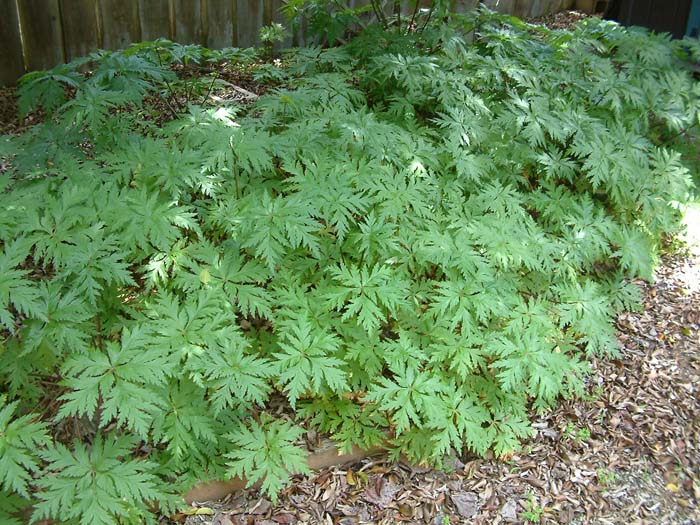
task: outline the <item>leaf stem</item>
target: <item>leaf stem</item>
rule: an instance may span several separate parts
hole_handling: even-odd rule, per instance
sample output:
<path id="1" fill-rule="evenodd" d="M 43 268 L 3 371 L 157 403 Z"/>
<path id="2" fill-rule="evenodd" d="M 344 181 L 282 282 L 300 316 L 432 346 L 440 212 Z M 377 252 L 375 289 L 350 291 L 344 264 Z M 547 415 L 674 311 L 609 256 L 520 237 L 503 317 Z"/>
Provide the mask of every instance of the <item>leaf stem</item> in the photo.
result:
<path id="1" fill-rule="evenodd" d="M 397 29 L 400 34 L 401 30 L 401 0 L 394 0 L 394 13 L 397 17 Z"/>
<path id="2" fill-rule="evenodd" d="M 378 0 L 370 0 L 373 10 L 379 21 L 386 30 L 388 27 L 388 22 L 383 11 L 383 10 L 379 4 Z"/>
<path id="3" fill-rule="evenodd" d="M 95 315 L 94 320 L 96 332 L 96 336 L 95 341 L 97 347 L 101 352 L 103 349 L 103 345 L 101 325 L 99 315 Z"/>
<path id="4" fill-rule="evenodd" d="M 239 168 L 236 160 L 236 154 L 233 145 L 233 137 L 231 137 L 229 141 L 230 148 L 232 153 L 232 171 L 234 178 L 234 182 L 236 199 L 240 199 L 239 178 Z"/>
<path id="5" fill-rule="evenodd" d="M 164 102 L 174 118 L 177 119 L 179 115 L 172 106 L 169 101 L 169 96 L 167 100 L 160 91 L 161 90 L 157 90 L 159 96 L 163 102 Z M 162 69 L 164 66 L 160 52 L 160 48 L 156 46 L 156 55 L 158 58 L 159 64 Z M 170 94 L 174 93 L 172 87 L 166 78 L 164 81 L 168 89 L 168 93 Z"/>
<path id="6" fill-rule="evenodd" d="M 677 133 L 666 139 L 662 142 L 661 141 L 660 146 L 665 146 L 679 137 L 686 134 L 687 133 L 698 125 L 698 122 L 694 122 L 694 123 L 681 130 Z"/>
<path id="7" fill-rule="evenodd" d="M 216 72 L 212 79 L 204 96 L 201 104 L 205 104 L 213 88 L 215 81 L 219 78 L 219 74 L 220 73 Z"/>
<path id="8" fill-rule="evenodd" d="M 426 19 L 422 27 L 421 26 L 420 34 L 422 34 L 430 21 L 431 18 L 434 11 L 435 6 L 435 2 L 433 1 L 430 8 Z"/>
<path id="9" fill-rule="evenodd" d="M 407 36 L 413 26 L 418 12 L 420 8 L 420 0 L 415 0 L 415 2 L 413 12 L 410 21 L 407 25 L 406 32 Z"/>

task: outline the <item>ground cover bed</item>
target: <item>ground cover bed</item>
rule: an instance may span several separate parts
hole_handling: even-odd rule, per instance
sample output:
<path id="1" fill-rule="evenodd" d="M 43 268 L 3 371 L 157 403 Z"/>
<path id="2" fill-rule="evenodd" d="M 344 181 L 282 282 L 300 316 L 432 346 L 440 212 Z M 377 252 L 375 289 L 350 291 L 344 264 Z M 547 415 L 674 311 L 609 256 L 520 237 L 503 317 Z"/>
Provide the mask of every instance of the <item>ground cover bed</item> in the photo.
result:
<path id="1" fill-rule="evenodd" d="M 142 43 L 122 52 L 97 52 L 81 61 L 24 77 L 17 94 L 21 125 L 5 125 L 0 147 L 0 382 L 3 394 L 0 409 L 0 521 L 46 520 L 86 524 L 200 520 L 247 523 L 410 521 L 425 523 L 606 519 L 630 512 L 640 488 L 678 505 L 670 519 L 691 520 L 697 497 L 697 358 L 689 345 L 668 356 L 667 347 L 697 338 L 696 295 L 681 295 L 671 277 L 650 287 L 662 248 L 680 230 L 682 205 L 690 193 L 690 175 L 672 145 L 698 123 L 699 84 L 682 64 L 700 58 L 699 46 L 589 18 L 571 31 L 553 30 L 482 10 L 467 15 L 435 16 L 401 28 L 370 26 L 342 47 L 294 49 L 273 60 L 272 49 L 214 51 L 162 41 Z M 329 436 L 341 449 L 383 447 L 385 456 L 350 470 L 331 469 L 288 488 L 290 475 L 308 473 L 305 444 L 320 435 Z M 183 507 L 182 495 L 195 484 L 235 476 L 261 484 L 262 498 L 218 507 Z M 670 385 L 678 389 L 678 405 L 668 409 Z M 637 512 L 667 511 L 638 504 Z M 442 466 L 437 472 L 407 465 Z"/>
<path id="2" fill-rule="evenodd" d="M 196 501 L 173 519 L 175 523 L 237 525 L 250 523 L 272 525 L 277 523 L 308 524 L 335 523 L 343 525 L 409 523 L 431 524 L 464 523 L 476 524 L 523 523 L 599 525 L 644 524 L 692 525 L 700 522 L 699 491 L 700 454 L 697 443 L 700 432 L 699 360 L 700 262 L 696 253 L 665 257 L 652 285 L 643 285 L 643 311 L 620 315 L 616 325 L 621 346 L 620 355 L 614 360 L 594 360 L 589 394 L 580 400 L 566 402 L 533 422 L 537 432 L 522 450 L 504 460 L 491 458 L 448 458 L 445 471 L 418 467 L 404 461 L 390 462 L 380 452 L 364 460 L 321 470 L 310 476 L 297 476 L 275 506 L 259 490 L 238 491 L 219 501 Z"/>

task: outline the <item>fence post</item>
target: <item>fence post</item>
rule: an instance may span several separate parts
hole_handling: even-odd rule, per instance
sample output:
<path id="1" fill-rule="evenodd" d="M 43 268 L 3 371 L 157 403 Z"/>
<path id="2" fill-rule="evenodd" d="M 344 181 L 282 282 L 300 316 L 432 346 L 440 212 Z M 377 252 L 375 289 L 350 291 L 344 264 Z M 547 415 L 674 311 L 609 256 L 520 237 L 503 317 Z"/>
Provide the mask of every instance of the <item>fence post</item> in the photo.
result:
<path id="1" fill-rule="evenodd" d="M 141 29 L 141 36 L 143 40 L 154 40 L 160 37 L 166 37 L 171 40 L 173 37 L 170 30 L 170 17 L 169 4 L 168 0 L 139 0 L 138 12 Z"/>
<path id="2" fill-rule="evenodd" d="M 0 16 L 0 53 L 0 85 L 9 85 L 14 84 L 19 77 L 24 73 L 24 62 L 20 32 L 19 27 L 19 18 L 16 6 L 13 0 L 1 0 L 3 16 Z"/>
<path id="3" fill-rule="evenodd" d="M 60 8 L 65 56 L 65 60 L 69 61 L 84 56 L 98 48 L 100 44 L 98 27 L 98 18 L 99 14 L 95 0 L 60 0 Z"/>
<path id="4" fill-rule="evenodd" d="M 137 2 L 130 0 L 100 0 L 100 5 L 102 36 L 101 46 L 107 49 L 115 50 L 124 48 L 140 39 L 140 26 Z"/>
<path id="5" fill-rule="evenodd" d="M 47 69 L 63 62 L 65 58 L 63 44 L 60 11 L 57 0 L 18 0 L 20 22 L 24 47 L 25 64 L 28 71 Z"/>

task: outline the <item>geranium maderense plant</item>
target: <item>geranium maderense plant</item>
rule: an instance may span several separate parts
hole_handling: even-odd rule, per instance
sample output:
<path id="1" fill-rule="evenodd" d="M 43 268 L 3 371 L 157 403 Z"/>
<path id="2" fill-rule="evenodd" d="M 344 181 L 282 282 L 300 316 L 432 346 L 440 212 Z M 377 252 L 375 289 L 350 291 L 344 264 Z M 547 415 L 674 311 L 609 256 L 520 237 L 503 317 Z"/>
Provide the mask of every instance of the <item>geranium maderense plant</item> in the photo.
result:
<path id="1" fill-rule="evenodd" d="M 480 10 L 418 33 L 370 28 L 343 48 L 291 50 L 275 77 L 280 86 L 250 104 L 203 105 L 216 80 L 177 79 L 172 63 L 243 59 L 251 53 L 210 51 L 161 41 L 91 56 L 92 75 L 81 75 L 73 64 L 26 76 L 19 90 L 24 110 L 38 103 L 48 112 L 45 122 L 1 142 L 8 169 L 0 174 L 0 439 L 1 521 L 10 523 L 15 509 L 33 504 L 35 517 L 70 523 L 141 523 L 175 507 L 177 496 L 197 481 L 241 473 L 274 495 L 290 473 L 306 470 L 297 442 L 302 426 L 314 426 L 344 446 L 387 444 L 391 453 L 436 462 L 452 448 L 505 454 L 530 434 L 528 410 L 544 410 L 560 397 L 582 392 L 588 356 L 615 353 L 614 312 L 635 306 L 638 293 L 630 279 L 651 277 L 662 237 L 678 226 L 676 204 L 687 192 L 687 175 L 676 153 L 657 144 L 698 120 L 699 85 L 674 61 L 686 44 L 592 19 L 573 32 L 545 30 Z M 169 122 L 156 126 L 151 107 L 160 100 Z M 176 106 L 169 94 L 180 89 L 189 96 L 190 106 Z M 270 401 L 286 403 L 286 417 L 272 416 Z"/>

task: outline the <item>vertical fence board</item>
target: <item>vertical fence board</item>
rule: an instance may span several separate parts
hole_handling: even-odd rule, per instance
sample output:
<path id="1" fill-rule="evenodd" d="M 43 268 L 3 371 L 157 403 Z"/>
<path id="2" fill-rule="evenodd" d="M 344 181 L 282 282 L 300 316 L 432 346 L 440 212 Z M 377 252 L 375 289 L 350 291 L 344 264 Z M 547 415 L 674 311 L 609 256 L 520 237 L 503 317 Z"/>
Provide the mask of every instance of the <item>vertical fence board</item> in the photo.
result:
<path id="1" fill-rule="evenodd" d="M 234 18 L 235 14 L 234 9 L 235 1 L 229 0 L 208 0 L 207 4 L 208 26 L 206 46 L 213 49 L 229 47 L 235 45 L 234 38 Z"/>
<path id="2" fill-rule="evenodd" d="M 628 15 L 624 23 L 631 25 L 643 25 L 648 20 L 652 5 L 652 0 L 630 0 L 626 2 L 623 1 L 623 5 L 622 9 L 627 6 Z"/>
<path id="3" fill-rule="evenodd" d="M 13 0 L 0 0 L 0 7 L 4 15 L 0 17 L 0 54 L 0 85 L 7 85 L 14 84 L 19 77 L 24 73 L 24 63 L 21 38 L 19 28 L 19 17 Z"/>
<path id="4" fill-rule="evenodd" d="M 49 68 L 63 61 L 64 57 L 60 15 L 58 0 L 19 0 L 18 4 L 20 8 L 20 19 L 25 49 L 26 64 L 29 71 Z"/>
<path id="5" fill-rule="evenodd" d="M 690 0 L 680 0 L 671 5 L 667 4 L 662 6 L 657 4 L 654 8 L 650 15 L 650 20 L 653 21 L 653 29 L 658 32 L 666 32 L 670 33 L 677 38 L 682 38 L 685 32 L 691 3 Z"/>
<path id="6" fill-rule="evenodd" d="M 496 11 L 500 13 L 514 13 L 516 0 L 485 0 L 483 3 L 489 8 Z"/>
<path id="7" fill-rule="evenodd" d="M 139 28 L 138 15 L 135 3 L 129 0 L 100 0 L 101 25 L 102 29 L 102 47 L 113 50 L 125 48 L 130 44 L 139 40 Z"/>
<path id="8" fill-rule="evenodd" d="M 300 22 L 297 27 L 293 27 L 292 21 L 291 23 L 284 14 L 280 14 L 281 17 L 284 22 L 283 23 L 290 31 L 292 33 L 290 45 L 295 46 L 301 46 L 305 44 L 305 36 L 306 32 L 304 28 L 306 24 L 305 20 Z M 285 6 L 290 3 L 290 0 L 280 0 L 281 7 Z"/>
<path id="9" fill-rule="evenodd" d="M 175 21 L 176 19 L 174 40 L 180 43 L 186 44 L 195 43 L 201 43 L 202 39 L 202 31 L 201 8 L 200 0 L 175 0 Z"/>
<path id="10" fill-rule="evenodd" d="M 141 40 L 154 40 L 161 37 L 171 39 L 174 37 L 170 34 L 169 13 L 169 5 L 168 0 L 139 0 L 138 11 L 139 20 L 141 28 Z"/>
<path id="11" fill-rule="evenodd" d="M 477 0 L 459 0 L 457 4 L 455 11 L 458 13 L 465 13 L 472 9 L 476 8 Z"/>
<path id="12" fill-rule="evenodd" d="M 237 15 L 238 46 L 243 47 L 250 47 L 259 43 L 258 36 L 258 30 L 263 24 L 263 3 L 257 0 L 238 0 Z"/>
<path id="13" fill-rule="evenodd" d="M 263 26 L 270 25 L 272 21 L 272 0 L 262 0 L 263 8 L 263 15 L 262 24 Z"/>
<path id="14" fill-rule="evenodd" d="M 270 6 L 271 16 L 271 22 L 277 23 L 281 24 L 286 27 L 289 32 L 290 30 L 290 36 L 277 46 L 275 47 L 281 47 L 283 48 L 292 46 L 293 42 L 291 32 L 291 25 L 286 18 L 282 12 L 281 9 L 285 2 L 282 0 L 271 0 Z"/>
<path id="15" fill-rule="evenodd" d="M 95 50 L 100 46 L 96 6 L 94 0 L 61 0 L 60 5 L 64 44 L 65 56 L 66 61 L 70 61 L 76 58 L 84 56 Z"/>
<path id="16" fill-rule="evenodd" d="M 289 29 L 290 24 L 288 20 L 282 11 L 282 7 L 287 3 L 283 0 L 272 0 L 270 9 L 272 13 L 272 22 L 280 23 Z"/>

